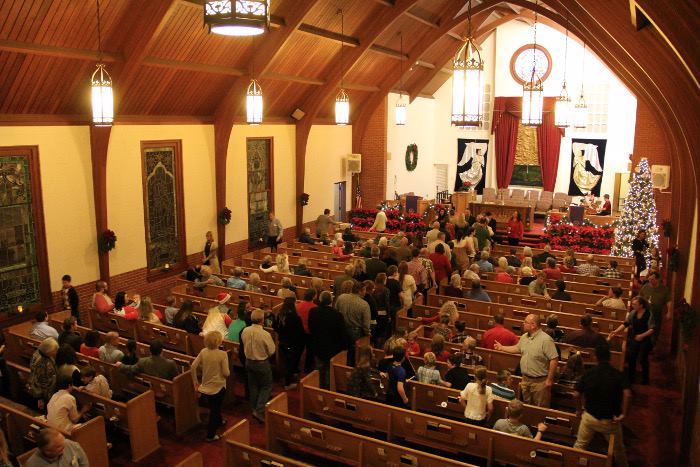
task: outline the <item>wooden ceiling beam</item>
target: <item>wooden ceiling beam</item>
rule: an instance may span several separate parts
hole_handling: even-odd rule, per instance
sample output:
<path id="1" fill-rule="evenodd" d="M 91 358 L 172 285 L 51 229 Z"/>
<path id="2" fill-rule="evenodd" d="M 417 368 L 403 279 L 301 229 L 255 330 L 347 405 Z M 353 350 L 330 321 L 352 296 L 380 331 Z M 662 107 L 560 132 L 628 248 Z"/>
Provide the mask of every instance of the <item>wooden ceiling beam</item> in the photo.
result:
<path id="1" fill-rule="evenodd" d="M 180 70 L 189 71 L 228 75 L 233 76 L 240 76 L 247 75 L 247 71 L 242 69 L 213 65 L 193 63 L 184 61 L 170 60 L 150 57 L 143 60 L 143 65 L 164 68 L 176 69 Z"/>
<path id="2" fill-rule="evenodd" d="M 439 28 L 439 24 L 411 11 L 409 11 L 405 13 L 406 16 L 416 21 L 429 27 L 434 29 L 438 29 Z"/>
<path id="3" fill-rule="evenodd" d="M 304 33 L 338 42 L 350 47 L 355 47 L 359 46 L 359 41 L 357 38 L 329 30 L 321 28 L 308 24 L 302 24 L 298 27 L 298 31 Z"/>
<path id="4" fill-rule="evenodd" d="M 266 75 L 275 59 L 290 41 L 293 33 L 303 25 L 303 19 L 310 10 L 319 4 L 320 0 L 292 0 L 282 4 L 281 8 L 287 18 L 283 27 L 269 32 L 256 50 L 248 64 L 247 69 L 254 70 L 260 76 Z M 243 104 L 241 97 L 248 85 L 249 77 L 244 72 L 234 81 L 228 91 L 215 110 L 218 122 L 231 122 L 241 111 Z M 278 75 L 275 79 L 281 79 L 285 75 Z"/>
<path id="5" fill-rule="evenodd" d="M 126 60 L 115 82 L 115 87 L 121 91 L 121 95 L 125 96 L 137 75 L 140 68 L 158 37 L 176 9 L 177 0 L 151 0 L 144 4 L 143 8 L 138 17 L 138 22 L 130 31 L 123 49 Z"/>
<path id="6" fill-rule="evenodd" d="M 99 52 L 94 50 L 62 47 L 43 45 L 25 42 L 0 39 L 0 51 L 53 57 L 71 59 L 85 60 L 98 62 L 100 59 L 106 63 L 117 62 L 123 60 L 122 54 L 117 53 L 103 52 L 100 57 Z"/>
<path id="7" fill-rule="evenodd" d="M 373 44 L 369 50 L 378 54 L 386 56 L 392 58 L 402 60 L 408 60 L 408 54 L 401 54 L 401 52 L 393 49 L 376 44 Z"/>

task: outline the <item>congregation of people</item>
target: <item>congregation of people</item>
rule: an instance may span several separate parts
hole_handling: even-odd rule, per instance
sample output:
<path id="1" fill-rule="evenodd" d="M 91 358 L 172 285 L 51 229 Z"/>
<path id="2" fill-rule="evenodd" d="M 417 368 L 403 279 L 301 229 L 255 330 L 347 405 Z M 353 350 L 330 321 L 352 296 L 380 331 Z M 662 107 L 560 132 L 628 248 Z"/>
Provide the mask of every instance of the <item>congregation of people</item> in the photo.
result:
<path id="1" fill-rule="evenodd" d="M 314 237 L 307 228 L 297 240 L 302 243 L 331 245 L 334 257 L 348 263 L 329 288 L 311 272 L 305 257 L 292 266 L 286 253 L 276 251 L 282 237 L 282 225 L 271 213 L 267 243 L 271 250 L 255 274 L 236 266 L 228 277 L 222 276 L 213 235 L 208 231 L 201 263 L 182 273 L 198 292 L 212 286 L 261 293 L 261 277 L 270 272 L 311 277 L 311 286 L 301 295 L 290 278 L 284 276 L 276 293 L 284 301 L 277 312 L 245 302 L 232 305 L 230 293 L 220 292 L 201 325 L 190 299 L 177 304 L 174 296 L 168 294 L 163 307 L 155 307 L 151 297 L 119 291 L 112 295 L 107 282 L 98 281 L 90 306 L 98 313 L 172 326 L 203 337 L 204 347 L 191 365 L 194 388 L 210 411 L 205 441 L 219 440 L 218 430 L 226 424 L 221 412 L 229 376 L 228 356 L 220 348 L 224 339 L 240 344 L 244 372 L 241 376 L 253 418 L 265 424 L 265 407 L 274 389 L 272 357 L 280 352 L 284 390 L 295 390 L 302 375 L 318 369 L 321 388 L 329 388 L 331 359 L 341 351 L 347 351 L 347 364 L 354 368 L 348 386 L 349 394 L 364 398 L 378 397 L 370 375 L 378 375 L 386 384 L 386 403 L 408 408 L 409 400 L 406 382 L 411 379 L 459 390 L 465 422 L 539 440 L 548 428 L 543 419 L 534 434 L 520 420 L 527 404 L 550 407 L 554 383 L 568 384 L 580 397 L 582 418 L 575 447 L 587 448 L 595 432 L 615 436 L 616 465 L 626 465 L 620 422 L 625 418 L 638 362 L 642 370 L 641 384 L 649 383 L 649 358 L 664 319 L 670 314 L 670 296 L 656 265 L 636 272 L 639 289 L 622 324 L 605 338 L 594 328 L 591 314 L 582 314 L 579 331 L 562 332 L 554 312 L 545 320 L 533 313 L 524 319 L 521 336 L 506 328 L 503 312 L 494 313 L 492 327 L 478 337 L 467 332 L 454 301 L 446 301 L 436 315 L 421 322 L 432 329 L 431 343 L 422 349 L 415 333 L 397 327 L 397 313 L 402 310 L 411 318 L 414 304 L 422 303 L 432 293 L 450 298 L 489 302 L 493 299 L 481 285 L 483 273 L 493 273 L 495 282 L 526 285 L 528 294 L 554 301 L 571 301 L 565 273 L 608 278 L 622 277 L 615 260 L 602 269 L 591 254 L 582 261 L 569 249 L 560 264 L 547 243 L 538 255 L 529 247 L 515 249 L 525 235 L 521 218 L 514 212 L 501 239 L 491 213 L 478 214 L 442 210 L 425 237 L 401 232 L 389 237 L 382 234 L 387 222 L 381 210 L 371 230 L 377 230 L 377 238 L 361 241 L 349 230 L 331 235 L 335 223 L 327 209 L 318 219 Z M 121 351 L 117 332 L 109 332 L 101 340 L 98 331 L 79 332 L 79 302 L 69 276 L 64 276 L 63 308 L 73 311 L 60 332 L 50 325 L 44 312 L 37 313 L 29 336 L 42 341 L 31 359 L 29 389 L 38 410 L 46 414 L 49 425 L 69 433 L 91 408 L 88 404 L 78 408 L 73 391 L 87 391 L 109 398 L 114 395 L 107 380 L 90 366 L 78 368 L 76 355 L 83 354 L 117 366 L 130 377 L 142 373 L 171 381 L 179 373 L 174 360 L 163 357 L 163 341 L 150 341 L 150 356 L 138 358 L 134 339 Z M 497 380 L 489 383 L 477 347 L 519 354 L 520 401 L 508 370 L 499 370 Z M 585 370 L 580 355 L 573 354 L 560 374 L 557 342 L 594 350 L 598 364 Z M 624 374 L 610 366 L 609 339 L 626 332 L 628 371 Z M 612 286 L 596 305 L 627 311 L 621 288 Z M 507 418 L 492 420 L 494 398 L 509 401 Z M 510 254 L 498 257 L 492 253 L 497 242 L 511 244 Z M 47 447 L 59 441 L 56 432 L 46 432 Z M 371 348 L 383 349 L 385 358 L 376 362 Z M 415 368 L 408 359 L 422 356 L 424 365 Z M 442 377 L 435 364 L 444 362 L 449 370 Z M 356 349 L 357 340 L 368 337 L 369 346 Z M 634 254 L 647 254 L 642 240 Z M 547 281 L 555 281 L 556 291 L 550 294 Z M 448 350 L 447 343 L 460 345 L 459 351 Z"/>

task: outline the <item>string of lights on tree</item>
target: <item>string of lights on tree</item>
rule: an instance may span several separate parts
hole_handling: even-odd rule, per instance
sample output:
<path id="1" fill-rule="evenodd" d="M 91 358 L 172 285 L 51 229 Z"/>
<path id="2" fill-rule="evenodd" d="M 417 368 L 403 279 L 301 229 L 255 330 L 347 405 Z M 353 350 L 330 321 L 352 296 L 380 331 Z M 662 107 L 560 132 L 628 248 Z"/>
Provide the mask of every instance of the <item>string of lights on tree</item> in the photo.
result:
<path id="1" fill-rule="evenodd" d="M 651 257 L 651 248 L 658 248 L 659 242 L 656 221 L 657 213 L 652 184 L 650 167 L 647 158 L 642 158 L 633 175 L 628 195 L 624 203 L 622 213 L 618 222 L 615 239 L 611 253 L 616 256 L 633 257 L 632 244 L 639 231 L 646 231 L 650 247 L 647 251 L 647 266 L 649 266 Z"/>

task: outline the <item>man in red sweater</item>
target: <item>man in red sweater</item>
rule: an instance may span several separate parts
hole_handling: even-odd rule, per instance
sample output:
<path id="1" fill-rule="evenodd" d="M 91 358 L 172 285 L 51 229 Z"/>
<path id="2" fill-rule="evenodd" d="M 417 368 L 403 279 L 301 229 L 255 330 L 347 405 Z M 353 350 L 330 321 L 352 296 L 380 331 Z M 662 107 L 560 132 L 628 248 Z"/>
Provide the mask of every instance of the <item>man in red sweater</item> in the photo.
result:
<path id="1" fill-rule="evenodd" d="M 549 257 L 546 261 L 546 267 L 541 270 L 547 275 L 547 279 L 560 280 L 562 277 L 562 271 L 557 267 L 557 263 L 554 257 Z"/>
<path id="2" fill-rule="evenodd" d="M 499 311 L 494 314 L 494 326 L 483 334 L 481 342 L 481 347 L 488 349 L 494 349 L 495 342 L 497 341 L 504 345 L 505 341 L 509 343 L 506 345 L 516 345 L 519 341 L 518 336 L 508 329 L 504 328 L 504 314 Z"/>

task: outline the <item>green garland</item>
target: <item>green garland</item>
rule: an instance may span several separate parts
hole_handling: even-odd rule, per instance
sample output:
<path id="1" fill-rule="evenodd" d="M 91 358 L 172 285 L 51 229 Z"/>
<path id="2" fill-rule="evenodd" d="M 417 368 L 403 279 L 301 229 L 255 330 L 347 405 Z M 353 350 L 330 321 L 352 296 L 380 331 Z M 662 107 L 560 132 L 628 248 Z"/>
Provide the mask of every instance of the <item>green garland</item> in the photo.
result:
<path id="1" fill-rule="evenodd" d="M 418 148 L 416 144 L 409 144 L 406 149 L 405 158 L 405 162 L 407 171 L 412 172 L 417 167 L 418 159 Z"/>

